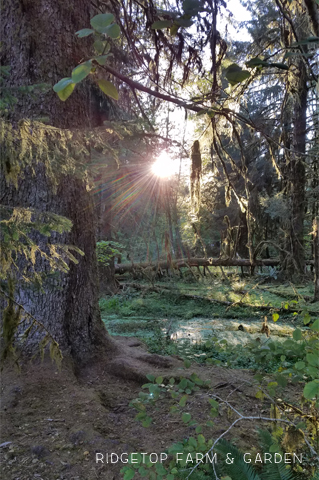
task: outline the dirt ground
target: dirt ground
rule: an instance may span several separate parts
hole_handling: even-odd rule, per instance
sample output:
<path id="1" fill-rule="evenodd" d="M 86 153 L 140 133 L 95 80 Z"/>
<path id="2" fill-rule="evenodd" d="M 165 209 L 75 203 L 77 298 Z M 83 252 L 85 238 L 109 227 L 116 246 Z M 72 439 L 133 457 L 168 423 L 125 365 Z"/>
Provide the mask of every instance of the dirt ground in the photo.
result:
<path id="1" fill-rule="evenodd" d="M 2 373 L 1 436 L 0 440 L 1 478 L 7 480 L 92 480 L 98 479 L 121 480 L 122 463 L 106 464 L 96 463 L 96 453 L 100 453 L 163 452 L 173 443 L 195 435 L 194 426 L 188 427 L 182 422 L 180 414 L 169 413 L 169 408 L 173 401 L 169 398 L 152 408 L 153 423 L 147 429 L 135 420 L 136 410 L 129 406 L 130 401 L 138 396 L 144 377 L 131 379 L 125 375 L 125 365 L 120 358 L 114 368 L 106 368 L 107 359 L 85 369 L 77 377 L 66 364 L 60 372 L 49 360 L 24 367 L 20 374 L 8 366 Z M 157 363 L 156 359 L 147 365 L 148 372 L 166 378 L 188 376 L 194 371 L 200 378 L 210 381 L 216 393 L 247 415 L 269 414 L 269 405 L 255 398 L 255 389 L 247 384 L 253 377 L 252 372 L 226 369 L 219 367 L 193 365 L 186 370 L 182 361 L 176 358 Z M 204 424 L 208 417 L 207 391 L 202 389 L 189 397 L 186 409 L 192 412 L 192 417 Z M 220 415 L 214 419 L 214 427 L 204 427 L 203 433 L 206 439 L 218 437 L 235 420 L 233 415 L 227 407 L 220 409 Z M 256 425 L 239 422 L 233 429 L 228 439 L 236 439 L 239 446 L 253 447 Z M 131 338 L 120 337 L 118 341 L 123 345 L 123 352 L 130 348 L 134 353 L 133 358 L 144 359 L 145 351 L 143 345 Z M 136 473 L 134 480 L 139 478 Z"/>

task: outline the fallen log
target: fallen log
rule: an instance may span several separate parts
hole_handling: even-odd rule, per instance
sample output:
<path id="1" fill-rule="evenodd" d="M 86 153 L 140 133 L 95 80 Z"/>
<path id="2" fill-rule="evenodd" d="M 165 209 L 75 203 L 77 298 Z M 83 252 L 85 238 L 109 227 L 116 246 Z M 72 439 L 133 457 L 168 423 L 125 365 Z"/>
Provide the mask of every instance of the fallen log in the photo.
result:
<path id="1" fill-rule="evenodd" d="M 154 270 L 163 269 L 161 270 L 176 269 L 194 267 L 208 267 L 217 266 L 228 267 L 232 266 L 247 267 L 251 267 L 252 265 L 249 259 L 229 258 L 230 259 L 216 258 L 194 258 L 173 260 L 172 263 L 165 261 L 161 261 L 157 263 L 142 262 L 140 263 L 128 263 L 115 265 L 115 273 L 120 274 L 146 269 Z M 253 264 L 253 266 L 276 266 L 280 265 L 280 260 L 275 258 L 271 259 L 256 259 Z M 306 262 L 307 265 L 315 263 L 311 260 Z"/>
<path id="2" fill-rule="evenodd" d="M 164 270 L 171 269 L 176 269 L 194 267 L 227 266 L 245 266 L 250 267 L 251 263 L 249 259 L 241 259 L 233 258 L 235 259 L 207 258 L 191 258 L 189 259 L 180 259 L 174 260 L 170 263 L 166 261 L 161 261 L 157 263 L 142 262 L 137 264 L 131 263 L 119 264 L 115 265 L 115 274 L 121 274 L 140 269 L 149 269 L 153 270 L 160 269 Z M 256 266 L 276 266 L 280 264 L 279 259 L 265 259 L 263 260 L 256 260 L 254 264 Z"/>

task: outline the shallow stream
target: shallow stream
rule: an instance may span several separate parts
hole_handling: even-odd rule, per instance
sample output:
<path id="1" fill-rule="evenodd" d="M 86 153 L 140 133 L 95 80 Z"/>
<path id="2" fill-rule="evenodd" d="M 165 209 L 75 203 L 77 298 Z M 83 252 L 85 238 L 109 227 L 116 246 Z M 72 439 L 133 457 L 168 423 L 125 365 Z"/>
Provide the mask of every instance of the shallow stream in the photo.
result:
<path id="1" fill-rule="evenodd" d="M 149 337 L 153 335 L 154 329 L 160 327 L 165 335 L 169 330 L 169 335 L 172 340 L 181 341 L 189 341 L 192 343 L 199 343 L 206 340 L 211 336 L 215 336 L 220 340 L 225 339 L 229 343 L 235 345 L 240 344 L 242 345 L 254 339 L 260 338 L 261 341 L 267 341 L 267 335 L 261 332 L 263 320 L 259 319 L 248 319 L 245 321 L 236 319 L 222 318 L 206 318 L 196 317 L 188 320 L 174 319 L 164 319 L 154 320 L 153 318 L 137 317 L 130 317 L 120 318 L 115 315 L 111 315 L 103 318 L 107 328 L 111 334 L 120 335 L 142 337 Z M 277 340 L 283 340 L 292 335 L 293 330 L 296 328 L 291 321 L 285 322 L 269 320 L 268 325 L 270 329 L 270 337 L 276 337 Z"/>

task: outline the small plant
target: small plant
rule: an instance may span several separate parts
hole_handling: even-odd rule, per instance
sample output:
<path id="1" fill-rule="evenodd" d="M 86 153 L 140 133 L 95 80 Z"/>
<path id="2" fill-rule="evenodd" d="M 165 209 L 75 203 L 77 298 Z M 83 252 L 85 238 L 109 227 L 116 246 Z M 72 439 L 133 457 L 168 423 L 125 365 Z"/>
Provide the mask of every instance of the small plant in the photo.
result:
<path id="1" fill-rule="evenodd" d="M 111 260 L 116 256 L 121 256 L 123 248 L 125 248 L 124 246 L 117 242 L 111 241 L 107 241 L 104 240 L 97 242 L 97 258 L 98 262 L 104 266 L 108 266 L 111 264 Z"/>

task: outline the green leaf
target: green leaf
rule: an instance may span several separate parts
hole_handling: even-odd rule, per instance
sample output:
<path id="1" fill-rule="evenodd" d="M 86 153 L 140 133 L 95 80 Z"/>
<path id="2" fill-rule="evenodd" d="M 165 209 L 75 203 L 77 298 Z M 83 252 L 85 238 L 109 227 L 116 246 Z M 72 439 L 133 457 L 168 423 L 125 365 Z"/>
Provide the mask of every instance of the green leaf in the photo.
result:
<path id="1" fill-rule="evenodd" d="M 94 30 L 86 28 L 81 30 L 80 30 L 75 33 L 75 35 L 76 35 L 80 38 L 86 37 L 92 34 L 93 32 L 94 34 Z"/>
<path id="2" fill-rule="evenodd" d="M 202 426 L 200 425 L 198 425 L 195 430 L 196 433 L 198 434 L 202 432 Z"/>
<path id="3" fill-rule="evenodd" d="M 285 64 L 281 63 L 269 63 L 269 66 L 278 68 L 284 70 L 289 70 L 289 66 Z"/>
<path id="4" fill-rule="evenodd" d="M 175 36 L 177 33 L 179 29 L 179 26 L 175 24 L 173 24 L 170 28 L 170 34 L 173 36 Z"/>
<path id="5" fill-rule="evenodd" d="M 303 392 L 304 397 L 309 400 L 317 396 L 318 398 L 319 394 L 319 380 L 316 379 L 316 380 L 310 382 L 305 385 Z"/>
<path id="6" fill-rule="evenodd" d="M 74 83 L 72 79 L 72 78 L 69 77 L 61 79 L 58 83 L 57 83 L 53 86 L 53 90 L 57 93 L 63 90 L 69 85 L 73 83 Z"/>
<path id="7" fill-rule="evenodd" d="M 147 374 L 149 375 L 146 375 L 146 377 L 150 382 L 154 382 L 155 378 L 155 376 L 151 374 Z"/>
<path id="8" fill-rule="evenodd" d="M 187 400 L 188 396 L 186 395 L 182 396 L 182 397 L 179 402 L 179 405 L 183 407 L 186 405 Z"/>
<path id="9" fill-rule="evenodd" d="M 148 471 L 144 468 L 146 467 L 141 466 L 143 467 L 139 467 L 138 471 L 139 473 L 142 477 L 146 477 L 148 475 Z"/>
<path id="10" fill-rule="evenodd" d="M 130 469 L 126 471 L 124 475 L 123 480 L 129 480 L 133 479 L 134 475 L 135 477 L 135 472 L 134 470 L 130 468 Z"/>
<path id="11" fill-rule="evenodd" d="M 169 383 L 170 385 L 174 385 L 175 384 L 175 380 L 172 376 L 172 378 L 170 378 Z"/>
<path id="12" fill-rule="evenodd" d="M 219 404 L 216 400 L 212 399 L 209 399 L 209 402 L 212 407 L 216 409 L 220 408 L 219 407 Z"/>
<path id="13" fill-rule="evenodd" d="M 72 79 L 74 83 L 78 83 L 80 82 L 90 74 L 92 67 L 92 59 L 88 61 L 79 65 L 73 69 L 72 74 Z"/>
<path id="14" fill-rule="evenodd" d="M 167 476 L 167 480 L 174 480 L 174 478 L 175 478 L 173 474 L 168 474 Z"/>
<path id="15" fill-rule="evenodd" d="M 163 378 L 164 377 L 160 376 L 155 379 L 157 380 L 155 380 L 158 385 L 163 383 Z"/>
<path id="16" fill-rule="evenodd" d="M 191 414 L 189 413 L 183 413 L 182 415 L 182 419 L 184 423 L 186 423 L 190 422 L 191 418 Z"/>
<path id="17" fill-rule="evenodd" d="M 317 354 L 310 353 L 306 355 L 306 358 L 309 364 L 315 367 L 319 367 L 319 358 Z"/>
<path id="18" fill-rule="evenodd" d="M 73 83 L 68 84 L 64 89 L 58 91 L 57 94 L 62 101 L 66 101 L 67 99 L 72 93 L 74 89 L 76 84 L 72 82 Z"/>
<path id="19" fill-rule="evenodd" d="M 160 30 L 171 27 L 172 25 L 172 21 L 168 20 L 163 20 L 165 21 L 157 21 L 152 24 L 151 28 L 153 29 Z"/>
<path id="20" fill-rule="evenodd" d="M 205 444 L 205 437 L 201 434 L 199 434 L 197 438 L 198 444 L 201 445 Z"/>
<path id="21" fill-rule="evenodd" d="M 310 323 L 311 319 L 311 317 L 309 313 L 307 312 L 306 312 L 303 317 L 303 321 L 304 325 L 308 325 Z"/>
<path id="22" fill-rule="evenodd" d="M 99 54 L 105 53 L 105 48 L 106 42 L 104 42 L 99 39 L 95 41 L 93 45 L 95 52 Z M 109 50 L 108 48 L 107 50 Z"/>
<path id="23" fill-rule="evenodd" d="M 94 57 L 94 60 L 97 61 L 98 64 L 104 66 L 106 64 L 106 60 L 110 55 L 111 54 L 106 54 L 108 55 L 105 55 Z"/>
<path id="24" fill-rule="evenodd" d="M 293 335 L 293 339 L 297 341 L 301 340 L 302 338 L 302 331 L 298 328 L 294 330 Z"/>
<path id="25" fill-rule="evenodd" d="M 273 315 L 272 313 L 272 318 L 275 323 L 279 318 L 279 314 L 278 313 L 274 313 Z"/>
<path id="26" fill-rule="evenodd" d="M 306 362 L 301 361 L 297 362 L 294 366 L 297 370 L 301 370 L 305 368 L 306 364 L 304 363 Z"/>
<path id="27" fill-rule="evenodd" d="M 104 29 L 103 33 L 107 35 L 113 39 L 119 38 L 120 34 L 120 28 L 118 24 L 113 24 L 108 26 Z"/>
<path id="28" fill-rule="evenodd" d="M 236 64 L 231 64 L 225 71 L 225 75 L 227 79 L 231 85 L 236 85 L 236 84 L 241 82 L 250 77 L 250 72 L 246 71 L 248 70 L 243 70 L 241 67 Z"/>
<path id="29" fill-rule="evenodd" d="M 93 17 L 90 22 L 92 27 L 98 32 L 100 33 L 104 33 L 103 30 L 114 21 L 114 15 L 109 13 L 105 13 L 107 14 L 99 14 Z"/>
<path id="30" fill-rule="evenodd" d="M 184 364 L 185 368 L 189 368 L 191 365 L 191 361 L 189 359 L 185 359 L 184 362 Z"/>
<path id="31" fill-rule="evenodd" d="M 315 321 L 310 328 L 311 328 L 311 330 L 318 332 L 319 332 L 319 319 L 316 319 Z"/>
<path id="32" fill-rule="evenodd" d="M 197 442 L 195 438 L 194 437 L 190 437 L 188 441 L 189 445 L 190 445 L 196 448 L 197 446 Z"/>
<path id="33" fill-rule="evenodd" d="M 264 62 L 266 61 L 260 59 L 257 57 L 251 59 L 247 62 L 245 64 L 248 68 L 252 68 L 260 66 L 265 66 L 263 67 L 269 66 L 268 62 Z"/>
<path id="34" fill-rule="evenodd" d="M 107 95 L 115 100 L 118 100 L 118 92 L 115 86 L 110 82 L 106 80 L 102 79 L 98 81 L 99 88 Z"/>
<path id="35" fill-rule="evenodd" d="M 189 19 L 181 17 L 180 18 L 176 18 L 175 23 L 176 24 L 179 26 L 186 28 L 187 28 L 193 25 L 193 22 Z"/>

